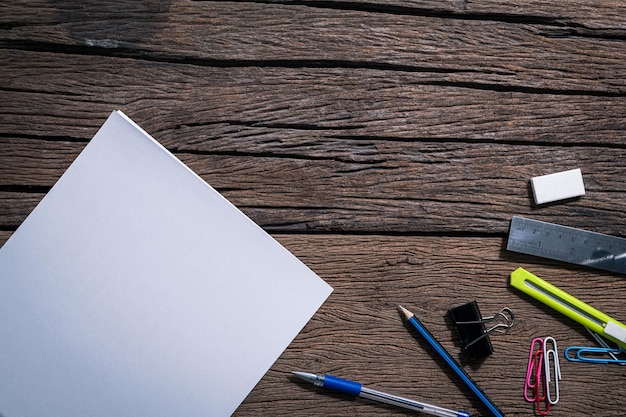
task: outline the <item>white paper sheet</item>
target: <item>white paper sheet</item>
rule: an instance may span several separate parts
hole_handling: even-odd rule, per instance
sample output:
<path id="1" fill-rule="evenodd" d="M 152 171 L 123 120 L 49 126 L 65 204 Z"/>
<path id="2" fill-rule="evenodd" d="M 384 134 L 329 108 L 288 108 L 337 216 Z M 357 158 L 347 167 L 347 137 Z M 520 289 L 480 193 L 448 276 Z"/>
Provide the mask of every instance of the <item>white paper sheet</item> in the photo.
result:
<path id="1" fill-rule="evenodd" d="M 333 289 L 123 114 L 114 112 L 48 194 L 0 250 L 0 416 L 5 417 L 40 416 L 53 417 L 86 416 L 96 417 L 227 416 L 232 413 L 330 294 Z"/>

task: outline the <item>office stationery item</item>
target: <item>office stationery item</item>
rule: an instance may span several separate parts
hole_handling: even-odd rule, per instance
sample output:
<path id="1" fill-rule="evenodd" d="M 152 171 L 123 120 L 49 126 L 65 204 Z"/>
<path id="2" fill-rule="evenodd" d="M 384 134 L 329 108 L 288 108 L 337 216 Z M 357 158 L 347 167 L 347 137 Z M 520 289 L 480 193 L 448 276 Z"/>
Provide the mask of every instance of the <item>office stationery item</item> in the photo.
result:
<path id="1" fill-rule="evenodd" d="M 600 346 L 600 347 L 605 348 L 611 350 L 611 349 L 615 349 L 619 350 L 619 348 L 616 348 L 609 345 L 606 340 L 596 333 L 590 330 L 589 328 L 585 327 L 585 328 L 590 335 Z M 626 365 L 626 363 L 622 363 L 615 353 L 612 351 L 607 352 L 607 354 L 619 364 L 622 366 Z"/>
<path id="2" fill-rule="evenodd" d="M 531 343 L 528 362 L 527 365 L 527 370 L 525 379 L 524 394 L 523 392 L 524 397 L 527 402 L 533 402 L 537 401 L 537 384 L 541 379 L 541 375 L 543 371 L 543 338 L 534 338 Z"/>
<path id="3" fill-rule="evenodd" d="M 447 351 L 415 316 L 414 314 L 402 306 L 398 306 L 399 310 L 403 315 L 405 319 L 409 322 L 437 353 L 446 363 L 460 378 L 471 391 L 475 394 L 494 416 L 498 417 L 502 417 L 503 413 L 480 388 L 476 383 Z"/>
<path id="4" fill-rule="evenodd" d="M 573 169 L 571 170 L 534 177 L 530 179 L 530 182 L 535 202 L 538 205 L 547 203 L 581 196 L 585 194 L 585 191 L 581 169 Z"/>
<path id="5" fill-rule="evenodd" d="M 626 274 L 626 239 L 622 238 L 540 221 L 514 216 L 511 222 L 507 246 L 507 250 L 590 267 Z"/>
<path id="6" fill-rule="evenodd" d="M 616 320 L 565 292 L 553 285 L 522 268 L 518 268 L 510 274 L 510 281 L 511 285 L 574 320 L 593 331 L 615 343 L 622 348 L 626 349 L 626 326 Z"/>
<path id="7" fill-rule="evenodd" d="M 0 251 L 0 415 L 13 416 L 169 417 L 175 415 L 190 417 L 230 416 L 332 291 L 331 287 L 121 112 L 114 111 L 81 153 Z"/>
<path id="8" fill-rule="evenodd" d="M 565 350 L 565 358 L 570 361 L 575 362 L 579 362 L 599 364 L 611 364 L 613 363 L 622 365 L 626 364 L 626 357 L 620 359 L 617 355 L 626 355 L 626 350 L 622 349 L 607 348 L 601 347 L 568 346 Z"/>
<path id="9" fill-rule="evenodd" d="M 559 400 L 559 382 L 562 378 L 558 353 L 557 341 L 552 337 L 546 337 L 543 341 L 543 357 L 545 381 L 547 400 L 550 404 L 555 405 Z"/>
<path id="10" fill-rule="evenodd" d="M 538 414 L 543 415 L 547 415 L 552 405 L 555 405 L 559 400 L 559 381 L 561 377 L 560 365 L 558 361 L 558 352 L 556 340 L 552 337 L 548 337 L 544 339 L 540 338 L 534 338 L 531 343 L 528 362 L 523 395 L 526 401 L 536 404 Z"/>
<path id="11" fill-rule="evenodd" d="M 534 382 L 535 390 L 535 397 L 536 409 L 539 415 L 547 415 L 551 408 L 551 404 L 547 400 L 547 388 L 545 384 L 545 377 L 543 377 L 541 372 L 543 356 L 543 351 L 538 351 L 534 353 L 533 367 L 534 365 L 535 384 Z M 542 409 L 542 403 L 545 406 Z"/>
<path id="12" fill-rule="evenodd" d="M 495 315 L 487 317 L 482 317 L 476 301 L 473 301 L 466 304 L 448 310 L 448 314 L 455 328 L 460 340 L 464 354 L 468 360 L 472 360 L 486 357 L 492 354 L 493 350 L 489 335 L 494 332 L 507 333 L 514 324 L 515 320 L 513 312 L 507 307 L 502 308 Z M 503 323 L 498 323 L 486 330 L 485 324 L 498 319 L 503 320 Z"/>
<path id="13" fill-rule="evenodd" d="M 400 407 L 411 410 L 418 411 L 423 413 L 441 417 L 468 417 L 471 415 L 464 411 L 456 411 L 413 400 L 368 388 L 357 382 L 351 381 L 325 374 L 326 375 L 301 372 L 292 372 L 299 377 L 308 382 L 312 383 L 316 386 L 334 390 L 351 395 L 369 399 L 375 401 Z"/>

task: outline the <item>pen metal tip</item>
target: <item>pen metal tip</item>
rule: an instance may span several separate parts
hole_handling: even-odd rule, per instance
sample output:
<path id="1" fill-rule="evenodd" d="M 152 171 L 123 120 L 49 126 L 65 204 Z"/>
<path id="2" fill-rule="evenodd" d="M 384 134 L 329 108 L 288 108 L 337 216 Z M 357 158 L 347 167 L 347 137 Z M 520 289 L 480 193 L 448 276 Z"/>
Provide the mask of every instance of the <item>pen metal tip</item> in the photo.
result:
<path id="1" fill-rule="evenodd" d="M 292 371 L 293 374 L 304 380 L 308 382 L 314 382 L 316 378 L 316 375 L 311 373 L 304 372 Z"/>

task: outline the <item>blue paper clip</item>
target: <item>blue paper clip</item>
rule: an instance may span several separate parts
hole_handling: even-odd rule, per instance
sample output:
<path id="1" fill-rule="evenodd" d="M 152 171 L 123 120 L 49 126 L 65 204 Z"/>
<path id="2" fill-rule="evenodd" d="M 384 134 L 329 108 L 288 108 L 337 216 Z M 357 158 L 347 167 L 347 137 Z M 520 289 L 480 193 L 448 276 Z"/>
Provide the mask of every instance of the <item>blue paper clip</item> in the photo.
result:
<path id="1" fill-rule="evenodd" d="M 613 346 L 610 346 L 609 343 L 598 334 L 589 329 L 590 328 L 584 327 L 591 336 L 600 346 L 600 347 L 607 348 L 613 348 Z M 607 353 L 611 358 L 615 359 L 620 366 L 622 366 L 626 365 L 626 362 L 620 362 L 618 357 L 615 353 L 611 352 L 607 352 Z M 615 345 L 614 349 L 618 349 L 620 348 Z"/>
<path id="2" fill-rule="evenodd" d="M 621 359 L 616 356 L 620 354 L 626 354 L 626 350 L 610 348 L 587 347 L 581 346 L 570 346 L 565 349 L 565 358 L 570 361 L 574 362 L 578 362 L 602 364 L 608 364 L 613 363 L 622 364 L 626 364 L 626 359 Z M 601 357 L 601 355 L 611 355 L 610 359 L 606 357 Z"/>

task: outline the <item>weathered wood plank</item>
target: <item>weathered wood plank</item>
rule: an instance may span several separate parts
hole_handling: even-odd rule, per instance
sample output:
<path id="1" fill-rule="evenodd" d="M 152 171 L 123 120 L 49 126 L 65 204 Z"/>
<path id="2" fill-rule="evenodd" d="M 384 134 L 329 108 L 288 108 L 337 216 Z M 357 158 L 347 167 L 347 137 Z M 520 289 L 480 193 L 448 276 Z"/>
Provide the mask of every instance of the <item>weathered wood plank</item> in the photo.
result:
<path id="1" fill-rule="evenodd" d="M 453 332 L 443 317 L 448 309 L 476 299 L 484 315 L 491 314 L 506 305 L 516 313 L 517 324 L 509 334 L 493 336 L 494 354 L 480 365 L 464 367 L 507 415 L 532 415 L 532 405 L 524 402 L 522 394 L 529 344 L 532 338 L 554 335 L 561 349 L 571 344 L 591 345 L 582 328 L 544 306 L 508 287 L 508 274 L 518 266 L 523 266 L 578 296 L 619 317 L 623 310 L 618 299 L 626 292 L 626 281 L 621 277 L 570 268 L 561 269 L 549 264 L 534 264 L 532 259 L 502 251 L 503 239 L 431 238 L 402 238 L 319 236 L 278 236 L 279 240 L 335 287 L 335 292 L 274 366 L 238 411 L 237 415 L 293 414 L 293 403 L 308 415 L 404 415 L 397 410 L 324 392 L 292 380 L 288 374 L 295 369 L 331 373 L 356 379 L 374 387 L 444 405 L 469 409 L 472 415 L 487 415 L 485 411 L 445 367 L 429 353 L 428 346 L 413 337 L 403 325 L 395 308 L 398 302 L 410 306 L 448 350 L 458 357 L 460 351 Z M 598 406 L 597 401 L 606 401 L 602 408 L 604 414 L 618 417 L 620 396 L 626 393 L 626 385 L 621 383 L 626 373 L 623 369 L 583 366 L 561 360 L 563 377 L 561 401 L 552 412 L 567 415 L 592 415 Z M 588 383 L 593 380 L 599 396 L 590 396 Z"/>
<path id="2" fill-rule="evenodd" d="M 622 321 L 626 280 L 621 276 L 507 252 L 503 247 L 510 217 L 515 214 L 624 236 L 626 129 L 626 2 L 574 0 L 565 4 L 544 0 L 501 1 L 425 0 L 237 2 L 159 2 L 10 0 L 0 4 L 0 245 L 7 239 L 86 144 L 112 109 L 120 108 L 336 288 L 334 293 L 270 370 L 235 415 L 345 415 L 378 416 L 406 415 L 395 409 L 324 392 L 290 378 L 291 370 L 328 372 L 362 381 L 373 387 L 484 415 L 485 410 L 403 325 L 395 307 L 399 302 L 411 307 L 451 352 L 460 353 L 453 332 L 443 317 L 451 307 L 476 299 L 486 315 L 506 305 L 513 309 L 519 322 L 510 334 L 493 336 L 494 356 L 466 370 L 508 415 L 530 415 L 533 411 L 521 396 L 530 339 L 554 335 L 562 348 L 571 344 L 593 345 L 581 327 L 507 285 L 508 275 L 517 265 L 525 267 Z M 583 366 L 562 361 L 561 401 L 552 414 L 623 416 L 626 368 L 606 366 Z M 582 199 L 539 208 L 532 207 L 527 181 L 532 176 L 574 167 L 582 167 L 587 193 Z"/>
<path id="3" fill-rule="evenodd" d="M 576 30 L 581 33 L 610 34 L 619 34 L 626 28 L 623 17 L 626 13 L 626 6 L 619 0 L 607 0 L 600 2 L 589 0 L 573 0 L 568 2 L 567 7 L 547 0 L 525 0 L 512 3 L 501 0 L 481 0 L 468 2 L 464 0 L 355 0 L 348 2 L 340 0 L 274 1 L 268 6 L 264 0 L 243 2 L 213 1 L 197 1 L 188 3 L 183 1 L 146 1 L 135 4 L 130 4 L 120 1 L 99 2 L 95 1 L 83 1 L 79 8 L 73 1 L 23 0 L 8 0 L 0 4 L 0 23 L 7 27 L 34 24 L 45 24 L 91 20 L 108 20 L 113 19 L 127 21 L 138 19 L 144 24 L 152 22 L 162 22 L 175 11 L 199 13 L 217 9 L 229 9 L 240 8 L 257 9 L 262 6 L 265 12 L 261 16 L 257 15 L 247 23 L 252 23 L 275 10 L 291 10 L 311 8 L 325 9 L 329 11 L 358 11 L 415 16 L 440 17 L 473 20 L 490 20 L 506 22 L 543 22 L 568 28 L 572 35 Z"/>
<path id="4" fill-rule="evenodd" d="M 10 192 L 0 191 L 0 229 L 14 229 L 22 223 L 26 217 L 36 206 L 44 196 L 44 194 L 40 193 Z"/>
<path id="5" fill-rule="evenodd" d="M 12 234 L 14 232 L 0 230 L 0 245 L 3 245 L 9 238 Z"/>
<path id="6" fill-rule="evenodd" d="M 45 44 L 85 48 L 82 53 L 94 53 L 143 56 L 163 60 L 196 60 L 211 65 L 218 61 L 239 63 L 280 61 L 286 66 L 290 60 L 301 66 L 386 67 L 398 70 L 440 74 L 440 82 L 476 83 L 487 88 L 520 88 L 626 94 L 626 48 L 623 40 L 581 35 L 581 25 L 569 22 L 560 13 L 564 8 L 551 8 L 556 15 L 553 23 L 532 21 L 524 23 L 479 19 L 454 19 L 436 16 L 411 16 L 404 11 L 402 15 L 286 4 L 199 2 L 176 1 L 165 6 L 161 4 L 136 5 L 130 8 L 84 4 L 81 8 L 60 4 L 56 10 L 49 10 L 50 22 L 35 15 L 32 22 L 19 16 L 5 17 L 7 29 L 0 29 L 0 40 L 9 45 L 44 48 Z M 624 39 L 626 31 L 622 21 L 622 27 L 615 28 Z M 619 12 L 607 7 L 604 11 Z"/>
<path id="7" fill-rule="evenodd" d="M 315 139 L 316 146 L 309 146 L 310 139 L 304 131 L 297 141 L 275 141 L 257 140 L 250 134 L 242 144 L 229 137 L 202 143 L 202 153 L 177 152 L 179 158 L 262 226 L 270 230 L 295 231 L 313 230 L 318 231 L 397 233 L 464 232 L 485 233 L 506 233 L 511 214 L 526 215 L 608 233 L 624 234 L 626 220 L 614 213 L 626 210 L 626 186 L 621 179 L 626 165 L 626 150 L 586 147 L 523 146 L 493 143 L 443 143 L 372 140 L 329 140 L 319 137 Z M 0 139 L 0 187 L 21 189 L 33 185 L 43 188 L 51 187 L 84 147 L 83 143 L 18 139 Z M 535 209 L 528 188 L 528 179 L 534 176 L 565 170 L 580 166 L 584 173 L 587 194 L 578 201 Z M 0 227 L 13 228 L 33 209 L 42 194 L 3 192 L 0 201 Z M 165 141 L 166 146 L 176 146 L 176 141 Z"/>
<path id="8" fill-rule="evenodd" d="M 590 0 L 577 0 L 569 1 L 566 5 L 546 0 L 526 0 L 511 2 L 500 0 L 441 0 L 355 0 L 348 3 L 352 8 L 378 11 L 383 12 L 396 12 L 470 19 L 487 19 L 514 22 L 541 21 L 563 26 L 565 33 L 574 34 L 574 32 L 580 33 L 602 35 L 615 35 L 622 34 L 625 26 L 623 17 L 626 13 L 624 2 L 616 0 L 597 2 Z M 322 4 L 327 7 L 329 2 L 312 0 L 305 3 L 313 6 Z M 336 3 L 339 9 L 345 2 L 341 0 L 330 0 L 330 3 Z M 289 4 L 289 0 L 283 2 Z"/>
<path id="9" fill-rule="evenodd" d="M 221 68 L 151 62 L 128 59 L 0 50 L 1 72 L 4 80 L 0 95 L 0 134 L 47 135 L 89 138 L 112 109 L 121 108 L 153 134 L 180 127 L 228 124 L 243 130 L 247 126 L 305 128 L 315 133 L 319 130 L 341 130 L 340 136 L 373 136 L 394 138 L 529 141 L 564 143 L 604 143 L 624 146 L 622 134 L 626 127 L 626 97 L 606 97 L 497 91 L 451 86 L 431 85 L 425 74 L 363 69 Z M 196 129 L 194 135 L 206 136 L 207 132 Z"/>
<path id="10" fill-rule="evenodd" d="M 234 415 L 258 415 L 291 416 L 295 414 L 382 416 L 400 415 L 396 409 L 321 391 L 292 379 L 289 372 L 296 370 L 327 372 L 359 380 L 373 387 L 447 406 L 467 409 L 475 416 L 485 412 L 449 370 L 429 352 L 429 348 L 404 327 L 395 307 L 400 303 L 410 307 L 448 350 L 462 362 L 454 332 L 444 318 L 448 309 L 473 300 L 477 301 L 484 315 L 492 314 L 504 306 L 510 307 L 516 315 L 517 323 L 509 334 L 492 336 L 493 355 L 477 366 L 463 366 L 507 415 L 531 415 L 533 406 L 524 402 L 521 395 L 530 340 L 534 337 L 555 336 L 561 349 L 572 344 L 591 345 L 582 327 L 508 286 L 508 274 L 518 266 L 523 266 L 618 319 L 624 320 L 622 301 L 626 295 L 626 280 L 621 276 L 561 265 L 504 251 L 502 238 L 385 237 L 375 236 L 302 235 L 276 235 L 278 240 L 334 287 L 334 293 L 274 365 Z M 561 400 L 552 412 L 567 415 L 593 415 L 601 403 L 604 416 L 621 416 L 621 400 L 626 394 L 626 371 L 620 367 L 586 366 L 561 360 L 563 378 Z M 0 232 L 0 244 L 8 238 L 9 232 Z M 588 381 L 594 381 L 594 394 L 590 396 Z"/>

